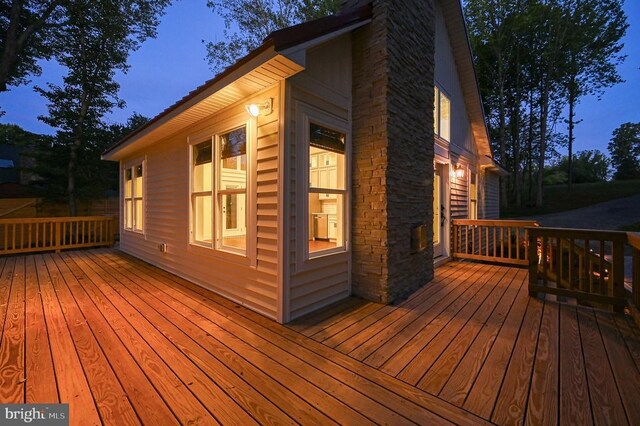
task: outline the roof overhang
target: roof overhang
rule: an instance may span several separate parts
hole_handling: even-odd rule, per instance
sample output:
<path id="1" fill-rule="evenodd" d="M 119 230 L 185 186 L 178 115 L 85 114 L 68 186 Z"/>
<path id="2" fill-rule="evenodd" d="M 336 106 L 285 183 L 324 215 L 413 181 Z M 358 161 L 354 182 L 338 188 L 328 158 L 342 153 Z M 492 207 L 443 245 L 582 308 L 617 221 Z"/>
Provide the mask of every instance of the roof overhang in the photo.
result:
<path id="1" fill-rule="evenodd" d="M 370 22 L 372 10 L 371 5 L 365 5 L 337 15 L 333 15 L 272 32 L 265 40 L 263 44 L 217 76 L 202 85 L 144 125 L 130 134 L 103 153 L 102 159 L 118 161 L 126 158 L 141 149 L 177 133 L 215 113 L 298 73 L 304 69 L 306 50 L 344 34 Z"/>
<path id="2" fill-rule="evenodd" d="M 480 157 L 480 168 L 500 176 L 507 176 L 510 174 L 509 171 L 493 159 L 489 155 Z"/>
<path id="3" fill-rule="evenodd" d="M 217 112 L 273 85 L 303 70 L 302 66 L 275 51 L 273 45 L 268 45 L 241 64 L 226 72 L 192 92 L 180 101 L 160 114 L 146 125 L 135 131 L 103 154 L 102 158 L 108 160 L 121 160 L 136 151 L 174 134 Z"/>

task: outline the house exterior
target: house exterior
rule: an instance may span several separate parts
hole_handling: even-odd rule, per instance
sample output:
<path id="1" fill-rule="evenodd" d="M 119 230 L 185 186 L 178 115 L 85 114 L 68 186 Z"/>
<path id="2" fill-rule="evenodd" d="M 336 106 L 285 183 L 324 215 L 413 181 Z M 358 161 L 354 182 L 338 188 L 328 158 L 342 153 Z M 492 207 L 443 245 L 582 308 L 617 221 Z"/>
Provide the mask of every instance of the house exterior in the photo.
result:
<path id="1" fill-rule="evenodd" d="M 400 7 L 390 1 L 345 1 L 339 14 L 272 33 L 258 49 L 194 91 L 104 153 L 103 158 L 119 162 L 121 174 L 121 250 L 214 291 L 282 323 L 352 295 L 386 303 L 404 297 L 433 278 L 434 263 L 448 259 L 450 218 L 492 218 L 498 215 L 498 175 L 502 172 L 492 159 L 459 0 L 413 0 Z"/>

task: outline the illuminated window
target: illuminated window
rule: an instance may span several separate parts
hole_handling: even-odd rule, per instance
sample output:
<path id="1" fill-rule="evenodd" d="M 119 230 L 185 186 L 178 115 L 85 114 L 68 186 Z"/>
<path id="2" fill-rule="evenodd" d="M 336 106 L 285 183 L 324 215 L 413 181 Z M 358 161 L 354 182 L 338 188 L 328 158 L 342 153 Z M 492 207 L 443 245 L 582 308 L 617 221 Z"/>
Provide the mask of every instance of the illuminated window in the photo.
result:
<path id="1" fill-rule="evenodd" d="M 192 184 L 191 193 L 192 215 L 192 224 L 193 242 L 211 246 L 213 238 L 212 233 L 213 216 L 212 175 L 212 143 L 210 139 L 192 146 Z"/>
<path id="2" fill-rule="evenodd" d="M 309 205 L 308 250 L 310 255 L 338 250 L 342 251 L 345 247 L 345 204 L 347 200 L 345 160 L 345 153 L 346 133 L 339 131 L 311 122 L 308 129 L 309 145 L 309 178 L 308 201 Z"/>
<path id="3" fill-rule="evenodd" d="M 124 170 L 124 228 L 128 230 L 139 232 L 143 232 L 144 210 L 144 183 L 143 164 L 139 163 Z"/>
<path id="4" fill-rule="evenodd" d="M 191 196 L 192 213 L 191 220 L 191 241 L 196 244 L 241 254 L 246 254 L 247 233 L 247 126 L 242 126 L 192 145 Z"/>
<path id="5" fill-rule="evenodd" d="M 217 196 L 216 200 L 218 217 L 217 224 L 217 247 L 232 251 L 242 252 L 246 250 L 247 219 L 246 215 L 247 207 L 247 130 L 245 125 L 217 137 L 217 149 L 219 161 L 219 166 L 216 170 L 217 184 Z"/>
<path id="6" fill-rule="evenodd" d="M 450 141 L 451 111 L 451 105 L 449 97 L 436 86 L 434 89 L 434 133 L 441 138 L 447 141 Z"/>

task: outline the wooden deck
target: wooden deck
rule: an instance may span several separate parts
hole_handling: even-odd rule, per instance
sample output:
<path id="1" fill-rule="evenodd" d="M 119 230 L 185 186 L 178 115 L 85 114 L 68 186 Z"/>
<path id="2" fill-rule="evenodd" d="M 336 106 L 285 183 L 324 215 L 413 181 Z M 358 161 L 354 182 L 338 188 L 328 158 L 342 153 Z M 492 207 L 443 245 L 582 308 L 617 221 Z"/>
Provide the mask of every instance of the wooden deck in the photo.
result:
<path id="1" fill-rule="evenodd" d="M 353 298 L 290 324 L 290 328 L 352 358 L 452 404 L 498 424 L 591 424 L 640 425 L 640 330 L 629 318 L 601 311 L 552 301 L 528 297 L 528 272 L 522 269 L 470 263 L 452 262 L 437 269 L 435 280 L 397 306 L 387 306 L 358 300 Z"/>
<path id="2" fill-rule="evenodd" d="M 381 313 L 401 312 L 397 309 L 361 303 L 358 310 L 342 311 L 333 324 L 319 323 L 313 326 L 315 339 L 325 334 L 324 345 L 186 281 L 113 250 L 103 249 L 55 254 L 0 257 L 0 403 L 69 403 L 71 425 L 111 424 L 118 425 L 141 424 L 303 424 L 481 424 L 484 420 L 419 388 L 433 386 L 410 370 L 400 378 L 415 377 L 419 387 L 389 375 L 381 358 L 363 356 L 376 342 L 375 328 L 347 337 L 350 332 L 339 333 L 338 318 L 343 325 L 350 318 L 381 318 Z M 620 343 L 620 336 L 612 334 L 610 341 L 589 343 L 603 351 Z M 594 326 L 596 318 L 585 313 L 579 319 Z M 625 399 L 611 409 L 624 416 Z M 541 307 L 526 317 L 539 322 Z M 621 350 L 614 355 L 625 362 L 630 352 Z M 637 380 L 621 362 L 627 381 Z M 595 377 L 610 384 L 609 376 L 600 374 Z M 380 371 L 357 359 L 382 366 Z M 577 363 L 570 372 L 584 371 Z M 484 375 L 502 370 L 499 365 Z M 603 397 L 611 389 L 602 386 Z M 603 369 L 599 359 L 594 368 Z M 625 398 L 636 398 L 630 392 Z M 628 326 L 624 331 L 634 333 Z"/>

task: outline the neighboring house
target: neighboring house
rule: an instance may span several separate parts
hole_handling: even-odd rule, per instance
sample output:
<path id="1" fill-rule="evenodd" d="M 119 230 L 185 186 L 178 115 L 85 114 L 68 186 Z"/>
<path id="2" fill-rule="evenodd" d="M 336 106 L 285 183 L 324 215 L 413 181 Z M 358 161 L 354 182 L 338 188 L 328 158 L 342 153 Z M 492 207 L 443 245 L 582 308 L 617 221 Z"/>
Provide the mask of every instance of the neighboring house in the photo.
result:
<path id="1" fill-rule="evenodd" d="M 340 14 L 274 32 L 264 44 L 108 150 L 102 158 L 120 162 L 122 214 L 121 250 L 219 293 L 283 323 L 353 294 L 385 303 L 407 295 L 433 278 L 434 260 L 448 259 L 450 218 L 498 218 L 498 166 L 493 162 L 459 0 L 407 1 L 400 7 L 393 2 L 376 0 L 372 3 L 346 1 Z"/>

